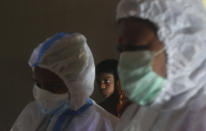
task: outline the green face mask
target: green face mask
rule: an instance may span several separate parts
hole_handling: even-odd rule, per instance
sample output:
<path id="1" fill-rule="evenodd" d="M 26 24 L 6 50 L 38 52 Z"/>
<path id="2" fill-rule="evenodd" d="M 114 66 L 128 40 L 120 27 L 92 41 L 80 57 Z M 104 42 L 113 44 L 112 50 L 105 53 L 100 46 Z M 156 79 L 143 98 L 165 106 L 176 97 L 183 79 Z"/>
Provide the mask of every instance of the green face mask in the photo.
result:
<path id="1" fill-rule="evenodd" d="M 153 53 L 149 51 L 139 51 L 137 52 L 123 52 L 120 56 L 120 58 L 118 68 L 119 75 L 120 79 L 121 87 L 125 92 L 127 96 L 130 100 L 134 101 L 143 106 L 146 105 L 152 104 L 156 98 L 159 94 L 164 85 L 165 79 L 157 74 L 152 70 L 152 61 L 154 57 Z"/>

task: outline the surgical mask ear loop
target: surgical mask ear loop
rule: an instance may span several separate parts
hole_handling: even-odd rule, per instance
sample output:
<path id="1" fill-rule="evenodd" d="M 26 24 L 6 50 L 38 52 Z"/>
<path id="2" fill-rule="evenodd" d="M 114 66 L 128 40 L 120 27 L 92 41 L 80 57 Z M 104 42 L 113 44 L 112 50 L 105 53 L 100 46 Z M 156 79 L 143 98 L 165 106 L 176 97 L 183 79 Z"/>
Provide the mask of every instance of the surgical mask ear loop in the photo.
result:
<path id="1" fill-rule="evenodd" d="M 163 52 L 165 51 L 165 47 L 164 47 L 158 51 L 154 53 L 154 57 L 158 56 L 159 55 Z"/>

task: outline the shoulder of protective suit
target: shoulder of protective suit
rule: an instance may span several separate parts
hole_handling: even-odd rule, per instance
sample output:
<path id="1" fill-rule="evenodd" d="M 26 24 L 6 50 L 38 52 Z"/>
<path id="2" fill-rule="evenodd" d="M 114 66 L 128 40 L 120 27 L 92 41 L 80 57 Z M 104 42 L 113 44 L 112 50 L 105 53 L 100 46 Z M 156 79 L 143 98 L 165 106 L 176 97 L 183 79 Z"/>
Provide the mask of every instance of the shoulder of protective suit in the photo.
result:
<path id="1" fill-rule="evenodd" d="M 40 111 L 38 106 L 36 102 L 37 101 L 33 101 L 29 103 L 24 107 L 24 108 L 18 118 L 21 118 L 23 116 L 30 117 L 28 116 L 33 117 L 37 115 L 37 114 L 40 115 L 41 113 L 41 111 Z"/>
<path id="2" fill-rule="evenodd" d="M 112 114 L 107 111 L 99 105 L 95 103 L 94 103 L 92 108 L 94 108 L 94 110 L 95 110 L 100 114 L 102 118 L 107 119 L 107 118 L 111 120 L 115 123 L 120 119 L 118 118 Z"/>
<path id="3" fill-rule="evenodd" d="M 32 102 L 28 104 L 27 104 L 18 117 L 12 127 L 11 131 L 20 131 L 29 129 L 32 126 L 39 122 L 39 120 L 44 116 L 41 114 L 36 102 L 34 101 Z"/>
<path id="4" fill-rule="evenodd" d="M 23 110 L 24 111 L 25 110 L 34 109 L 38 107 L 36 101 L 32 101 L 27 104 L 26 105 Z"/>
<path id="5" fill-rule="evenodd" d="M 97 103 L 93 101 L 93 106 L 90 108 L 96 112 L 96 115 L 100 116 L 101 119 L 109 121 L 113 124 L 111 125 L 116 125 L 116 124 L 119 120 L 119 118 L 118 118 L 112 114 L 107 111 L 99 105 L 97 104 L 95 104 Z"/>

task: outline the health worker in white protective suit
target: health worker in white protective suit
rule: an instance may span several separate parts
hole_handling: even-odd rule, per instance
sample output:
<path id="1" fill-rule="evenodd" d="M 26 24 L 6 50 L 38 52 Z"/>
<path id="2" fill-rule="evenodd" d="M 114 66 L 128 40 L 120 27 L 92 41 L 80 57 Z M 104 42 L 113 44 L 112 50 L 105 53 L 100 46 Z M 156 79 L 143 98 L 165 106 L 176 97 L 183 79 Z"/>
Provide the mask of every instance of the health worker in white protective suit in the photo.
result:
<path id="1" fill-rule="evenodd" d="M 116 131 L 206 131 L 206 53 L 205 55 L 206 47 L 206 12 L 204 6 L 203 1 L 199 0 L 121 0 L 117 7 L 118 39 L 118 48 L 120 52 L 120 58 L 118 68 L 122 90 L 124 90 L 128 98 L 135 103 L 129 106 L 122 116 L 116 128 Z"/>
<path id="2" fill-rule="evenodd" d="M 82 34 L 78 33 L 57 33 L 57 34 L 49 38 L 38 46 L 33 52 L 29 61 L 29 65 L 30 65 L 32 69 L 34 74 L 34 78 L 36 82 L 33 88 L 33 95 L 36 100 L 27 105 L 17 119 L 11 130 L 12 131 L 113 131 L 118 119 L 111 114 L 107 112 L 93 101 L 89 98 L 92 92 L 94 87 L 95 69 L 94 63 L 93 56 L 87 44 L 86 39 Z"/>

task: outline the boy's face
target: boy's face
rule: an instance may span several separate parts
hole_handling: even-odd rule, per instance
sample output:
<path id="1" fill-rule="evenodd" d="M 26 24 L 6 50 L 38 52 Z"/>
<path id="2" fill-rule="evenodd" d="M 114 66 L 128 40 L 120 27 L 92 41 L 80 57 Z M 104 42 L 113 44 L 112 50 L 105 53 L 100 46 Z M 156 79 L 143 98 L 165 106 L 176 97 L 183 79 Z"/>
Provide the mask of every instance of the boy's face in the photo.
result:
<path id="1" fill-rule="evenodd" d="M 62 93 L 66 93 L 68 90 L 62 79 L 61 79 L 54 73 L 46 69 L 40 68 L 41 67 L 36 67 L 34 71 L 34 76 L 33 76 L 36 83 L 40 88 L 44 89 L 53 93 L 62 94 Z"/>
<path id="2" fill-rule="evenodd" d="M 109 73 L 102 73 L 98 76 L 97 76 L 96 80 L 97 84 L 101 91 L 101 92 L 105 98 L 108 98 L 109 97 L 114 93 L 115 89 L 115 80 L 113 74 Z"/>

